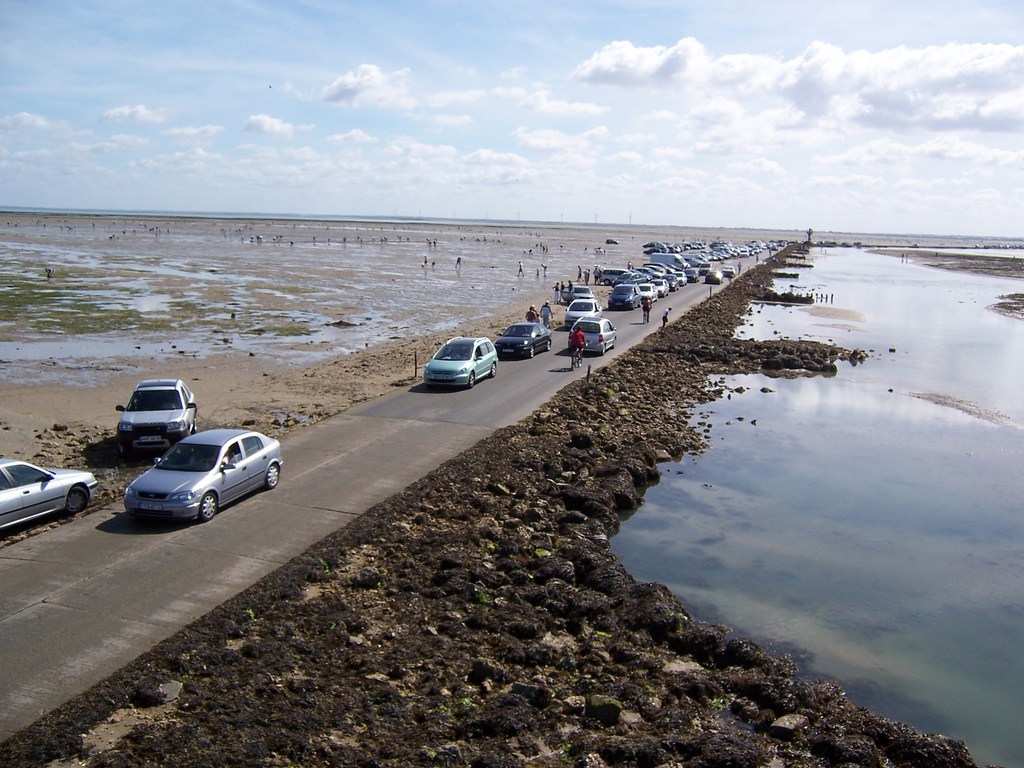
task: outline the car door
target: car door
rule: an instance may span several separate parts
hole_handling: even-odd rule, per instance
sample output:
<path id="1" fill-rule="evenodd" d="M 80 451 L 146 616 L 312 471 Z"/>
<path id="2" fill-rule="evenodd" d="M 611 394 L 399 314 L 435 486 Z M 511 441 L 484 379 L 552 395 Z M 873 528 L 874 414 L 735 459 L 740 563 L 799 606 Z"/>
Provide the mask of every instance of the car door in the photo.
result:
<path id="1" fill-rule="evenodd" d="M 242 445 L 245 455 L 243 462 L 246 480 L 246 493 L 256 490 L 262 486 L 269 461 L 267 453 L 263 451 L 263 444 L 261 439 L 253 434 L 243 438 Z"/>
<path id="2" fill-rule="evenodd" d="M 245 469 L 244 456 L 240 440 L 233 440 L 225 450 L 221 464 L 221 499 L 222 505 L 243 495 L 247 489 L 247 476 Z"/>
<path id="3" fill-rule="evenodd" d="M 0 468 L 0 527 L 15 522 L 20 519 L 22 504 L 22 492 L 15 487 L 4 471 Z"/>
<path id="4" fill-rule="evenodd" d="M 11 464 L 6 467 L 7 474 L 11 479 L 15 491 L 20 495 L 21 511 L 17 518 L 28 518 L 63 508 L 64 500 L 63 488 L 56 482 L 50 474 L 30 465 L 22 464 Z"/>

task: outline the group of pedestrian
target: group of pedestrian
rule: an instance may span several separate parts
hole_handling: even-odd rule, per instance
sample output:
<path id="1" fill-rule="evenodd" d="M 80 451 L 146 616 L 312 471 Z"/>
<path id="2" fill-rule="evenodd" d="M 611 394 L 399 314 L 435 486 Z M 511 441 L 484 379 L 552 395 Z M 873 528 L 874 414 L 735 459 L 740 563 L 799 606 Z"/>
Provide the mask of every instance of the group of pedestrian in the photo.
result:
<path id="1" fill-rule="evenodd" d="M 539 312 L 534 305 L 530 306 L 526 314 L 526 321 L 534 323 L 542 323 L 546 328 L 551 328 L 552 312 L 549 301 L 545 301 Z"/>

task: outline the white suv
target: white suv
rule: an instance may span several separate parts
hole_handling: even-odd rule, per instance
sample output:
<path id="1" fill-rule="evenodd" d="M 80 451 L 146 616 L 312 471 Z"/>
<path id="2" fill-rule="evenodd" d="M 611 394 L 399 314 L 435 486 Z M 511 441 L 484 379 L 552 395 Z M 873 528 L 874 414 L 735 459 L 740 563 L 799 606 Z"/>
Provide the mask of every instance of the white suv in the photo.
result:
<path id="1" fill-rule="evenodd" d="M 117 427 L 118 450 L 123 456 L 130 456 L 135 450 L 164 450 L 196 431 L 198 407 L 193 394 L 182 380 L 164 379 L 147 379 L 139 382 L 126 406 L 119 405 L 115 408 L 122 414 Z"/>

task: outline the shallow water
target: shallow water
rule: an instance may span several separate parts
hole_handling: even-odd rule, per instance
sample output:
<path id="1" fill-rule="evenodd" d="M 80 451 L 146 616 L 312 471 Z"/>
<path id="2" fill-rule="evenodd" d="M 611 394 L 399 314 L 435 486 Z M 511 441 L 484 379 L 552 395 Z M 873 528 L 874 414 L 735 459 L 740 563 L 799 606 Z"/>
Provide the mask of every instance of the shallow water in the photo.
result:
<path id="1" fill-rule="evenodd" d="M 978 761 L 1024 766 L 1024 743 L 1018 727 L 1024 720 L 1024 666 L 1018 662 L 1018 644 L 1024 632 L 1024 520 L 1021 515 L 1024 406 L 1018 398 L 1024 323 L 987 311 L 995 296 L 1020 289 L 1013 281 L 948 273 L 860 251 L 820 253 L 794 284 L 801 289 L 826 296 L 826 303 L 805 310 L 764 306 L 738 334 L 744 338 L 801 337 L 872 350 L 870 361 L 855 368 L 842 363 L 838 377 L 785 380 L 754 375 L 726 378 L 732 393 L 694 416 L 713 423 L 709 452 L 663 468 L 662 478 L 612 544 L 636 577 L 666 583 L 696 615 L 722 622 L 796 657 L 808 674 L 839 679 L 854 701 L 921 728 L 964 740 Z"/>

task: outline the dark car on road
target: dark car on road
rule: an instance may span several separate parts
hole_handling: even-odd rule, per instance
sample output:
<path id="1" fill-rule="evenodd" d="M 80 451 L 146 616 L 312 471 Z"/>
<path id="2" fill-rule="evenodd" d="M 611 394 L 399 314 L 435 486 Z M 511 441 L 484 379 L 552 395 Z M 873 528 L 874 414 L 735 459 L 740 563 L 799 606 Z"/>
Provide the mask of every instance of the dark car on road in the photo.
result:
<path id="1" fill-rule="evenodd" d="M 636 283 L 621 283 L 613 287 L 608 299 L 608 310 L 632 310 L 640 306 L 641 300 L 641 295 Z"/>
<path id="2" fill-rule="evenodd" d="M 550 350 L 552 345 L 551 332 L 548 328 L 539 323 L 527 322 L 518 322 L 507 327 L 495 341 L 494 345 L 499 356 L 533 357 L 536 353 Z"/>

